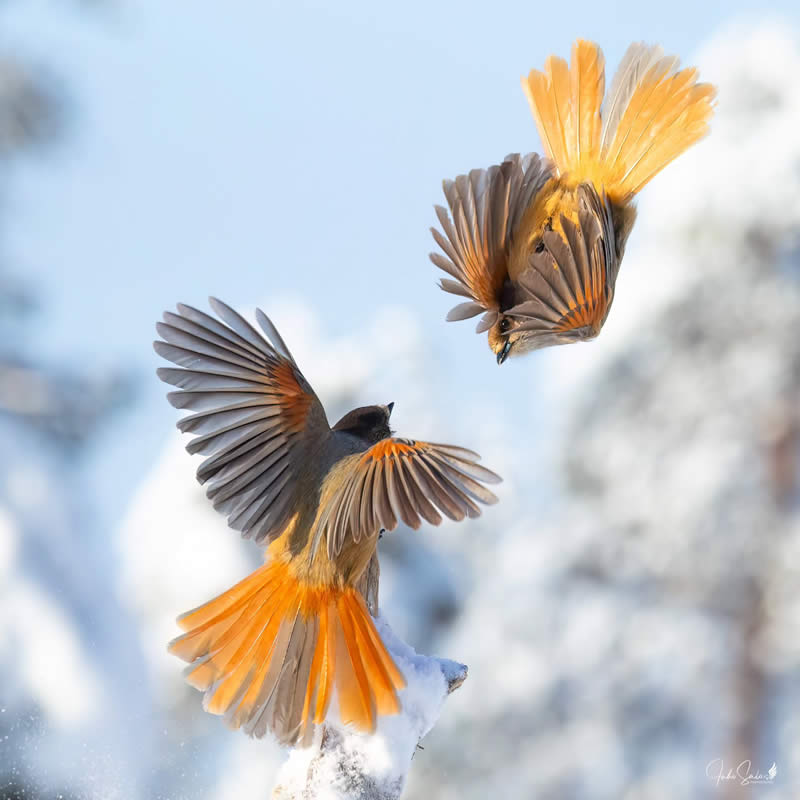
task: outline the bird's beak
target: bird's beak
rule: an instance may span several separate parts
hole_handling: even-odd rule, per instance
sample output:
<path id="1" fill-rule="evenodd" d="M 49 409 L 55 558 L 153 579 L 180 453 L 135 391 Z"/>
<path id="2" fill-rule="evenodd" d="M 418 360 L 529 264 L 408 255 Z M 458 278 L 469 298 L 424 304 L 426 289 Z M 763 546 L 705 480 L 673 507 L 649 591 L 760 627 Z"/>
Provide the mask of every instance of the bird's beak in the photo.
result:
<path id="1" fill-rule="evenodd" d="M 497 362 L 500 366 L 507 358 L 510 352 L 512 345 L 510 339 L 507 339 L 503 348 L 498 352 L 497 357 Z"/>
<path id="2" fill-rule="evenodd" d="M 389 402 L 391 403 L 388 403 L 386 407 L 387 407 L 390 416 L 393 410 L 394 402 Z"/>

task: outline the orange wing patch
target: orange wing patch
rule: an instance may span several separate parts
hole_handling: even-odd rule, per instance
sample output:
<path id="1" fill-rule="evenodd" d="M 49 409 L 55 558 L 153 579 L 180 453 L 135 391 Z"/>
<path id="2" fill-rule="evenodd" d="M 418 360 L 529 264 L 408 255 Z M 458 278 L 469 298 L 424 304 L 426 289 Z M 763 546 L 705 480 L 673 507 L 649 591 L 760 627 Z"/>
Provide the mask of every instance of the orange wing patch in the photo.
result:
<path id="1" fill-rule="evenodd" d="M 603 298 L 599 303 L 593 297 L 588 303 L 584 303 L 572 309 L 562 317 L 556 325 L 555 330 L 559 332 L 566 332 L 585 327 L 589 327 L 594 331 L 598 333 L 602 325 L 607 307 L 607 304 Z"/>
<path id="2" fill-rule="evenodd" d="M 379 461 L 386 458 L 414 452 L 416 448 L 416 442 L 405 442 L 395 439 L 389 438 L 379 442 L 371 448 L 362 456 L 361 463 L 364 464 L 370 461 Z"/>
<path id="3" fill-rule="evenodd" d="M 591 292 L 587 292 L 585 298 L 580 288 L 576 286 L 576 294 L 577 304 L 569 309 L 555 325 L 554 329 L 559 332 L 565 332 L 589 326 L 597 335 L 601 328 L 609 306 L 608 300 L 602 284 L 599 280 L 594 286 L 590 287 Z"/>
<path id="4" fill-rule="evenodd" d="M 285 361 L 281 361 L 274 366 L 269 368 L 269 373 L 275 385 L 275 390 L 281 410 L 281 415 L 286 421 L 286 429 L 293 432 L 300 432 L 305 426 L 307 417 L 312 401 L 312 395 L 303 389 L 291 364 Z"/>

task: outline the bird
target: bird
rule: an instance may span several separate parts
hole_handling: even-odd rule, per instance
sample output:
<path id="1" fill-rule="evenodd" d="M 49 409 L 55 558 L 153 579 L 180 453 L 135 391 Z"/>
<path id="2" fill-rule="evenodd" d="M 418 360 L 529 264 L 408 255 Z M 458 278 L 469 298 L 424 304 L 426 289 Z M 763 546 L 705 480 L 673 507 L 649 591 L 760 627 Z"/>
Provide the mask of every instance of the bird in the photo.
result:
<path id="1" fill-rule="evenodd" d="M 325 721 L 333 696 L 337 697 L 340 722 L 361 731 L 374 732 L 378 716 L 398 713 L 405 680 L 376 629 L 378 564 L 376 545 L 381 532 L 394 530 L 401 522 L 417 530 L 423 521 L 437 526 L 444 517 L 459 521 L 481 515 L 479 504 L 494 504 L 498 499 L 485 485 L 499 482 L 501 477 L 477 463 L 479 455 L 461 447 L 395 437 L 389 423 L 394 403 L 355 408 L 330 427 L 322 405 L 274 325 L 259 308 L 254 313 L 261 332 L 230 306 L 210 297 L 213 316 L 183 303 L 163 315 L 153 349 L 174 366 L 158 368 L 157 375 L 176 390 L 166 395 L 174 408 L 190 412 L 176 424 L 180 431 L 194 435 L 185 449 L 205 457 L 196 473 L 215 509 L 226 515 L 229 526 L 266 548 L 264 564 L 227 591 L 177 619 L 184 633 L 169 644 L 169 651 L 189 663 L 185 674 L 189 684 L 204 692 L 204 708 L 258 739 L 269 731 L 285 746 L 309 746 L 316 726 Z"/>
<path id="2" fill-rule="evenodd" d="M 605 58 L 596 43 L 578 39 L 572 46 L 570 62 L 552 55 L 546 60 L 544 71 L 533 70 L 521 79 L 546 156 L 510 154 L 502 163 L 442 182 L 448 208 L 434 207 L 442 230 L 430 228 L 441 252 L 430 253 L 431 261 L 449 276 L 440 280 L 442 290 L 466 298 L 446 315 L 451 322 L 481 315 L 476 332 L 487 332 L 489 345 L 500 365 L 508 358 L 549 346 L 593 339 L 600 333 L 612 305 L 619 268 L 636 215 L 635 196 L 666 165 L 706 135 L 714 109 L 716 89 L 709 83 L 699 83 L 697 68 L 679 69 L 679 58 L 665 55 L 662 48 L 634 42 L 624 55 L 605 98 Z"/>

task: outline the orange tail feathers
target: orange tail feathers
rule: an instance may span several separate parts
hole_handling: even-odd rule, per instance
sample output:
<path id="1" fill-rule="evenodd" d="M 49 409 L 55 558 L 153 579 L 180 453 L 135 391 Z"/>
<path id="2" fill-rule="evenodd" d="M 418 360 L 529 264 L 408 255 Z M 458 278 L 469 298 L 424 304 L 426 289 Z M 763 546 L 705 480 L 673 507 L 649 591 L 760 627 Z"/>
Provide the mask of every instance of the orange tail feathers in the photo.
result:
<path id="1" fill-rule="evenodd" d="M 522 81 L 544 148 L 561 175 L 568 173 L 575 183 L 592 182 L 599 191 L 604 189 L 614 202 L 626 203 L 669 163 L 707 133 L 716 91 L 711 84 L 697 82 L 697 69 L 689 68 L 678 71 L 679 59 L 665 56 L 660 48 L 637 44 L 631 45 L 622 60 L 604 104 L 604 57 L 596 44 L 579 40 L 573 45 L 571 63 L 552 56 L 546 61 L 544 73 L 533 69 Z"/>
<path id="2" fill-rule="evenodd" d="M 528 99 L 546 153 L 560 173 L 579 173 L 598 163 L 601 143 L 601 106 L 605 87 L 604 58 L 601 50 L 594 43 L 578 40 L 573 46 L 570 66 L 562 59 L 552 55 L 546 60 L 544 73 L 533 69 L 527 78 L 522 77 L 522 85 Z"/>
<path id="3" fill-rule="evenodd" d="M 303 584 L 294 577 L 284 562 L 277 560 L 268 563 L 220 596 L 179 618 L 179 624 L 188 632 L 171 642 L 168 650 L 191 664 L 187 671 L 187 682 L 205 692 L 204 706 L 208 712 L 224 715 L 230 727 L 243 727 L 251 736 L 262 737 L 270 729 L 283 744 L 310 744 L 315 724 L 324 722 L 334 691 L 337 695 L 341 720 L 367 732 L 374 730 L 377 714 L 396 714 L 400 708 L 397 692 L 406 682 L 383 644 L 360 594 L 352 586 L 341 589 Z"/>

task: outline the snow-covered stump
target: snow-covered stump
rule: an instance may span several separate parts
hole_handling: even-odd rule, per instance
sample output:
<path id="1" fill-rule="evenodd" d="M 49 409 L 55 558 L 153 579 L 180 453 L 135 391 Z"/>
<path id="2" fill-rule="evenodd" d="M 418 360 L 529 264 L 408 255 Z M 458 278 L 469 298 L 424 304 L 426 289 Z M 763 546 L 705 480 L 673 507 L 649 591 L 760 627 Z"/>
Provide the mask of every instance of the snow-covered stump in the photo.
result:
<path id="1" fill-rule="evenodd" d="M 438 719 L 446 696 L 459 687 L 467 677 L 467 667 L 454 661 L 419 655 L 410 647 L 395 636 L 386 622 L 379 616 L 375 621 L 381 637 L 407 681 L 407 686 L 401 693 L 402 708 L 399 714 L 379 718 L 376 733 L 364 734 L 330 722 L 321 727 L 311 747 L 293 750 L 279 773 L 272 800 L 396 800 L 402 793 L 410 766 L 420 740 L 431 730 Z M 336 708 L 332 708 L 331 718 L 336 718 Z"/>

